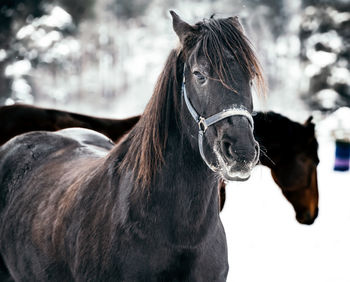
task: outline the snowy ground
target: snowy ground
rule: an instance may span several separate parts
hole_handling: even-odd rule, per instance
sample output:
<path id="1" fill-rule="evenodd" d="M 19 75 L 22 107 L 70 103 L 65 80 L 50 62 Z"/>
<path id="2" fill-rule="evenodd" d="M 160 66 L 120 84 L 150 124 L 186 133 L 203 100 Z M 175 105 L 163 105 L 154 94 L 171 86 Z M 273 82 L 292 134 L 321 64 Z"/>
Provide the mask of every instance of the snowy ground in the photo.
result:
<path id="1" fill-rule="evenodd" d="M 249 180 L 243 183 L 232 183 L 227 188 L 227 196 L 226 205 L 221 215 L 222 220 L 225 227 L 228 243 L 230 269 L 228 278 L 228 282 L 297 282 L 350 282 L 350 172 L 341 173 L 332 171 L 334 156 L 334 146 L 332 141 L 324 136 L 319 136 L 319 151 L 320 163 L 318 167 L 318 176 L 320 196 L 319 215 L 314 224 L 310 226 L 301 225 L 295 219 L 295 214 L 292 207 L 283 196 L 270 175 L 270 170 L 265 167 L 258 166 Z"/>

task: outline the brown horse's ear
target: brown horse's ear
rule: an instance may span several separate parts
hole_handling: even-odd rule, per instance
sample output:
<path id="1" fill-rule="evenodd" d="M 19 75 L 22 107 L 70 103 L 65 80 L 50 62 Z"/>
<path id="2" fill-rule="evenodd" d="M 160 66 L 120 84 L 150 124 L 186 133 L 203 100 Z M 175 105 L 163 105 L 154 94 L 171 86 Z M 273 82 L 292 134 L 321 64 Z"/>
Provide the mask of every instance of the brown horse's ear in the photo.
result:
<path id="1" fill-rule="evenodd" d="M 310 141 L 310 142 L 314 139 L 315 135 L 315 124 L 311 121 L 313 120 L 313 116 L 311 116 L 305 121 L 304 125 L 306 129 L 307 133 L 307 136 L 311 138 Z"/>
<path id="2" fill-rule="evenodd" d="M 170 13 L 172 17 L 173 21 L 173 28 L 177 35 L 178 35 L 180 42 L 184 45 L 186 37 L 194 33 L 194 31 L 195 31 L 193 27 L 181 19 L 174 11 L 170 10 Z"/>
<path id="3" fill-rule="evenodd" d="M 315 125 L 312 121 L 313 120 L 313 116 L 311 116 L 305 121 L 304 126 L 314 133 Z"/>
<path id="4" fill-rule="evenodd" d="M 309 116 L 309 118 L 305 121 L 304 125 L 307 126 L 310 124 L 312 124 L 313 116 Z"/>

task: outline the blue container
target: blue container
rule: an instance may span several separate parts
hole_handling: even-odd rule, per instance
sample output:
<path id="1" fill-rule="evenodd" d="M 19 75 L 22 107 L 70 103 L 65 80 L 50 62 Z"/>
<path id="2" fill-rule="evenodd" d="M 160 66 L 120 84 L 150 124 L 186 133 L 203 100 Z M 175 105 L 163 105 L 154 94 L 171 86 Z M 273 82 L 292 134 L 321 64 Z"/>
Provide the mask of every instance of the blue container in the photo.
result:
<path id="1" fill-rule="evenodd" d="M 347 171 L 349 170 L 350 160 L 350 143 L 345 141 L 340 140 L 336 140 L 335 162 L 334 166 L 334 170 L 337 171 Z"/>

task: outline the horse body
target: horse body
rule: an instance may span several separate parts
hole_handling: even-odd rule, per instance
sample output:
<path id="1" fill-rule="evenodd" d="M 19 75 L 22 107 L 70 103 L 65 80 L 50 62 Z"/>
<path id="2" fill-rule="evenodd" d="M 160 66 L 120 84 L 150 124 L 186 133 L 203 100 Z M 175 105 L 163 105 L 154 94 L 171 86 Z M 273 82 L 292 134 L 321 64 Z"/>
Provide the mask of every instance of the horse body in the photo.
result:
<path id="1" fill-rule="evenodd" d="M 7 174 L 0 186 L 6 189 L 0 193 L 6 196 L 6 205 L 1 205 L 1 252 L 14 279 L 20 281 L 109 281 L 117 278 L 121 281 L 193 281 L 194 279 L 210 277 L 212 281 L 223 281 L 227 273 L 226 244 L 218 245 L 217 240 L 225 243 L 222 225 L 218 219 L 217 194 L 215 176 L 210 180 L 198 177 L 203 175 L 193 168 L 192 172 L 179 170 L 178 165 L 170 165 L 163 170 L 170 172 L 166 178 L 162 177 L 156 180 L 150 196 L 146 191 L 141 196 L 133 194 L 127 176 L 121 177 L 113 175 L 116 164 L 113 150 L 107 158 L 103 158 L 88 146 L 81 145 L 80 138 L 74 139 L 69 129 L 65 132 L 49 133 L 38 132 L 26 134 L 14 139 L 0 150 L 1 164 L 0 171 Z M 210 270 L 196 267 L 207 257 L 206 251 L 215 245 L 216 254 Z M 203 169 L 196 158 L 188 158 L 188 149 L 181 148 L 183 162 L 189 162 L 199 170 Z M 12 178 L 7 172 L 7 168 L 12 168 L 13 175 L 23 175 L 12 185 L 6 184 L 7 177 Z M 31 185 L 31 175 L 35 175 L 35 179 L 45 179 L 45 187 L 38 187 Z M 117 148 L 118 156 L 127 150 L 128 144 L 127 140 Z M 174 178 L 180 180 L 178 184 L 182 189 L 164 190 L 159 188 L 173 187 Z M 169 164 L 176 164 L 179 160 L 178 156 L 170 155 L 166 157 Z M 192 201 L 205 202 L 202 208 L 193 207 Z M 110 144 L 102 137 L 95 145 Z M 81 175 L 90 175 L 82 184 Z M 106 196 L 119 200 L 106 202 Z M 185 218 L 174 217 L 174 214 L 184 214 Z M 21 233 L 14 233 L 20 223 Z M 51 166 L 58 172 L 52 176 Z M 24 236 L 22 232 L 31 233 L 31 237 Z M 8 147 L 14 148 L 17 153 L 7 150 Z M 188 210 L 192 207 L 191 213 L 193 218 L 188 216 Z M 97 140 L 101 136 L 97 135 L 90 140 Z"/>
<path id="2" fill-rule="evenodd" d="M 111 150 L 111 142 L 101 135 L 76 129 L 69 129 L 54 133 L 37 132 L 21 135 L 6 143 L 0 150 L 0 186 L 1 192 L 0 221 L 0 253 L 11 277 L 18 281 L 225 281 L 228 269 L 226 238 L 219 216 L 217 185 L 217 177 L 223 170 L 228 177 L 249 176 L 249 171 L 256 162 L 258 154 L 251 124 L 247 121 L 252 107 L 249 84 L 253 73 L 261 74 L 255 57 L 233 18 L 217 20 L 213 19 L 190 26 L 172 12 L 174 30 L 178 34 L 182 46 L 170 54 L 164 70 L 157 83 L 155 91 L 140 120 L 125 138 Z M 181 78 L 186 76 L 188 97 L 200 112 L 210 115 L 236 104 L 245 115 L 229 116 L 209 128 L 202 145 L 195 136 L 198 130 L 181 98 Z M 228 53 L 235 55 L 243 69 L 234 69 L 239 85 L 222 73 L 228 65 L 209 60 Z M 200 150 L 204 151 L 209 161 L 215 164 L 218 171 L 214 173 L 201 157 Z M 239 131 L 227 132 L 229 125 L 239 125 Z M 211 80 L 199 76 L 198 71 L 206 71 Z M 225 84 L 236 88 L 240 93 L 235 95 Z M 234 151 L 236 140 L 240 144 L 238 152 Z M 218 157 L 226 161 L 216 162 Z"/>

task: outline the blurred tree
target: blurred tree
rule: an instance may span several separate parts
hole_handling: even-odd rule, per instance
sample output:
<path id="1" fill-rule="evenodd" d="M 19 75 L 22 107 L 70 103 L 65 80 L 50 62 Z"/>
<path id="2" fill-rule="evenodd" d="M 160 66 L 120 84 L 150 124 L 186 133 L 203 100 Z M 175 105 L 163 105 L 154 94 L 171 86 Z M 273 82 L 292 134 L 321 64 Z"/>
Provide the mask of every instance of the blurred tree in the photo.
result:
<path id="1" fill-rule="evenodd" d="M 144 14 L 145 11 L 152 1 L 148 0 L 114 0 L 112 7 L 114 10 L 116 15 L 121 18 L 124 19 L 136 18 Z"/>
<path id="2" fill-rule="evenodd" d="M 350 20 L 350 2 L 346 0 L 303 0 L 303 11 L 300 31 L 301 49 L 301 60 L 305 67 L 305 74 L 309 76 L 309 80 L 304 99 L 311 109 L 325 111 L 332 111 L 341 106 L 350 106 Z"/>
<path id="3" fill-rule="evenodd" d="M 58 0 L 54 1 L 48 0 L 2 0 L 0 8 L 0 105 L 11 95 L 11 78 L 5 76 L 5 69 L 8 64 L 23 58 L 23 51 L 16 37 L 17 33 L 23 26 L 48 13 L 48 7 L 52 7 L 56 5 L 60 6 L 68 12 L 72 17 L 72 19 L 76 27 L 83 18 L 92 15 L 92 8 L 95 0 Z M 74 28 L 71 26 L 64 31 L 68 32 L 74 32 Z"/>
<path id="4" fill-rule="evenodd" d="M 0 49 L 3 55 L 0 59 L 0 103 L 11 94 L 10 88 L 11 80 L 5 76 L 5 69 L 9 61 L 11 61 L 13 55 L 11 51 L 11 42 L 14 36 L 13 37 L 15 27 L 13 26 L 16 18 L 16 26 L 21 25 L 29 15 L 36 17 L 42 15 L 44 12 L 41 4 L 42 0 L 30 0 L 24 1 L 8 0 L 4 0 L 1 5 L 0 12 Z"/>
<path id="5" fill-rule="evenodd" d="M 275 38 L 279 37 L 284 31 L 285 25 L 284 26 L 285 19 L 288 15 L 288 11 L 286 11 L 285 6 L 284 0 L 251 0 L 246 2 L 250 9 L 253 10 L 257 5 L 266 6 L 268 9 L 268 14 L 265 16 L 269 19 L 265 22 L 270 25 L 271 31 Z"/>
<path id="6" fill-rule="evenodd" d="M 96 0 L 73 0 L 75 1 L 69 0 L 57 0 L 57 5 L 59 5 L 67 11 L 72 17 L 76 25 L 80 23 L 82 19 L 93 16 L 93 8 Z M 49 3 L 52 2 L 51 0 Z"/>

